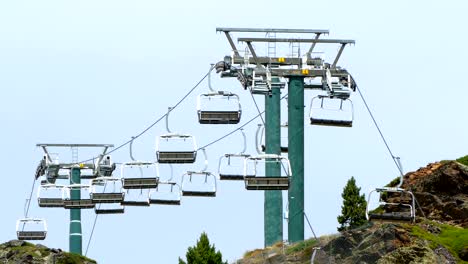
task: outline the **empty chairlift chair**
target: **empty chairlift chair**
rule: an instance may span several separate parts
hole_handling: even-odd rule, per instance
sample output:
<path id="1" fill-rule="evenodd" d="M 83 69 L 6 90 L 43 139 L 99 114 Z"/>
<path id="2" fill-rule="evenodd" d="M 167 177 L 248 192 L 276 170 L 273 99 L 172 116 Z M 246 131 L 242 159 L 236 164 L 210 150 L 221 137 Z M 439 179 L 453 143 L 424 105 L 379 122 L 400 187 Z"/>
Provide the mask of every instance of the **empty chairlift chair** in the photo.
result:
<path id="1" fill-rule="evenodd" d="M 377 188 L 369 193 L 369 194 L 366 212 L 366 217 L 369 221 L 384 222 L 415 222 L 415 199 L 413 193 L 397 187 L 384 187 L 382 188 Z M 372 201 L 374 192 L 379 197 L 378 201 L 379 207 L 371 211 L 369 207 Z"/>
<path id="2" fill-rule="evenodd" d="M 237 124 L 240 122 L 241 114 L 241 107 L 240 103 L 239 96 L 233 93 L 224 91 L 219 91 L 215 92 L 202 94 L 198 96 L 197 104 L 197 108 L 198 118 L 200 124 Z"/>
<path id="3" fill-rule="evenodd" d="M 66 191 L 66 187 L 64 185 L 48 184 L 44 184 L 39 186 L 37 194 L 38 198 L 38 203 L 39 207 L 59 208 L 63 208 L 64 206 L 64 196 Z"/>
<path id="4" fill-rule="evenodd" d="M 158 185 L 159 179 L 157 169 L 157 163 L 152 162 L 138 161 L 125 162 L 127 163 L 122 164 L 121 172 L 122 178 L 122 187 L 127 190 L 130 189 L 155 189 Z"/>
<path id="5" fill-rule="evenodd" d="M 90 196 L 93 203 L 121 203 L 124 199 L 124 193 L 122 190 L 122 184 L 121 179 L 117 178 L 105 177 L 99 177 L 91 181 L 91 191 Z"/>
<path id="6" fill-rule="evenodd" d="M 403 181 L 403 169 L 399 157 L 393 157 L 400 171 L 400 178 L 397 187 L 389 187 L 377 188 L 369 193 L 366 211 L 366 217 L 369 221 L 392 222 L 415 222 L 416 215 L 415 198 L 412 192 L 401 188 Z M 378 206 L 375 210 L 370 210 L 371 203 L 374 202 L 375 198 L 374 193 L 378 195 Z"/>
<path id="7" fill-rule="evenodd" d="M 197 99 L 197 109 L 198 119 L 200 124 L 237 124 L 240 122 L 241 114 L 241 106 L 239 96 L 233 93 L 226 91 L 216 91 L 212 88 L 211 83 L 211 71 L 213 67 L 211 67 L 208 76 L 208 87 L 210 92 L 199 95 Z"/>
<path id="8" fill-rule="evenodd" d="M 212 173 L 204 171 L 194 172 L 196 171 L 188 171 L 182 176 L 182 180 L 181 187 L 183 196 L 208 197 L 216 197 L 216 177 Z"/>
<path id="9" fill-rule="evenodd" d="M 64 201 L 64 208 L 69 209 L 90 209 L 95 207 L 95 205 L 92 201 L 90 195 L 91 189 L 91 185 L 79 184 L 70 184 L 66 189 L 66 195 Z"/>
<path id="10" fill-rule="evenodd" d="M 150 205 L 150 195 L 151 189 L 127 189 L 125 195 L 124 199 L 121 203 L 121 205 L 126 206 L 136 206 L 140 207 L 141 206 L 145 207 Z"/>
<path id="11" fill-rule="evenodd" d="M 168 113 L 166 116 L 166 128 L 168 133 L 159 136 L 156 143 L 156 154 L 158 163 L 194 163 L 196 159 L 197 149 L 195 138 L 188 134 L 173 133 L 169 130 L 168 121 L 168 115 L 172 108 L 170 106 Z"/>
<path id="12" fill-rule="evenodd" d="M 218 174 L 220 180 L 244 180 L 244 172 L 243 174 L 244 160 L 250 156 L 250 154 L 236 153 L 238 154 L 225 154 L 219 158 Z"/>
<path id="13" fill-rule="evenodd" d="M 312 97 L 310 109 L 310 121 L 312 125 L 332 126 L 343 127 L 352 127 L 354 115 L 353 103 L 349 98 L 353 88 L 351 76 L 347 74 L 347 77 L 332 77 L 329 69 L 327 71 L 323 83 L 328 95 L 320 95 L 313 98 Z"/>
<path id="14" fill-rule="evenodd" d="M 32 218 L 25 218 L 17 220 L 16 228 L 17 236 L 18 240 L 43 240 L 46 238 L 47 232 L 47 225 L 45 220 L 44 219 Z"/>
<path id="15" fill-rule="evenodd" d="M 218 174 L 220 180 L 244 180 L 244 162 L 245 158 L 250 157 L 250 154 L 245 154 L 246 148 L 246 136 L 242 128 L 240 130 L 242 134 L 243 138 L 243 150 L 239 153 L 224 154 L 219 158 L 218 167 Z"/>
<path id="16" fill-rule="evenodd" d="M 263 153 L 266 151 L 265 140 L 265 129 L 263 125 L 264 124 L 259 124 L 257 129 L 256 136 L 257 152 L 259 153 Z M 288 148 L 287 144 L 288 140 L 287 133 L 288 128 L 288 124 L 287 122 L 283 124 L 282 124 L 280 129 L 281 133 L 281 142 L 280 149 L 281 153 L 288 153 Z M 259 147 L 258 144 L 262 144 Z"/>
<path id="17" fill-rule="evenodd" d="M 216 197 L 216 177 L 211 172 L 207 172 L 206 170 L 208 166 L 208 160 L 205 149 L 201 149 L 204 155 L 205 159 L 204 164 L 204 168 L 200 171 L 187 171 L 183 176 L 182 174 L 181 185 L 182 195 L 185 196 L 212 197 Z"/>
<path id="18" fill-rule="evenodd" d="M 167 181 L 169 182 L 160 182 L 155 190 L 150 191 L 150 204 L 167 205 L 180 205 L 181 203 L 181 190 L 179 185 L 175 182 Z"/>
<path id="19" fill-rule="evenodd" d="M 291 169 L 290 164 L 288 159 L 279 155 L 269 154 L 262 154 L 264 155 L 252 156 L 245 159 L 244 166 L 245 186 L 247 190 L 288 190 L 290 181 L 291 173 Z M 279 175 L 266 175 L 265 170 L 265 164 L 275 164 L 280 168 L 281 172 Z"/>
<path id="20" fill-rule="evenodd" d="M 320 95 L 311 99 L 311 103 L 310 110 L 310 121 L 311 125 L 331 126 L 342 127 L 352 127 L 354 116 L 353 109 L 353 105 L 350 99 L 344 99 L 332 97 L 325 95 Z"/>

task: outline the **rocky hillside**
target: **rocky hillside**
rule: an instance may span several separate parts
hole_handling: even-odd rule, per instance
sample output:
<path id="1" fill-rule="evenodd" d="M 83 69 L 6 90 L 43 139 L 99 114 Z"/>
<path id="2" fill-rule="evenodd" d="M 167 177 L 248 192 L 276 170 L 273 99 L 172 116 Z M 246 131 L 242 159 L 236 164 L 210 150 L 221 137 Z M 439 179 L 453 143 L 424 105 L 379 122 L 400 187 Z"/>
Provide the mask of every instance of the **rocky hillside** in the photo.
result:
<path id="1" fill-rule="evenodd" d="M 455 161 L 444 161 L 430 164 L 426 167 L 405 175 L 402 187 L 413 192 L 419 203 L 420 207 L 417 212 L 417 219 L 415 224 L 401 223 L 369 223 L 359 228 L 331 236 L 321 237 L 317 240 L 311 239 L 294 245 L 284 245 L 280 243 L 270 248 L 247 252 L 242 260 L 237 261 L 238 264 L 277 263 L 287 263 L 296 264 L 311 263 L 312 254 L 314 257 L 314 263 L 377 263 L 381 264 L 394 263 L 448 263 L 468 263 L 468 156 Z"/>
<path id="2" fill-rule="evenodd" d="M 39 244 L 35 245 L 24 241 L 14 240 L 0 244 L 0 263 L 11 264 L 86 264 L 96 263 L 97 262 L 82 256 L 65 252 L 59 249 L 52 249 Z"/>

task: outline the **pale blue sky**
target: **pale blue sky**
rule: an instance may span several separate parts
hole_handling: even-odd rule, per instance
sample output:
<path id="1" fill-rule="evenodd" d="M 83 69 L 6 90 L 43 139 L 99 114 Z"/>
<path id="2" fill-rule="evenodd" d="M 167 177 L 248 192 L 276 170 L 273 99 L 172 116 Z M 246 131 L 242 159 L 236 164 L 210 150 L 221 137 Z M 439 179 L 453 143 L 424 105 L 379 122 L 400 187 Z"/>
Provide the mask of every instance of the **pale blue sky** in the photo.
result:
<path id="1" fill-rule="evenodd" d="M 464 79 L 464 65 L 468 59 L 466 28 L 466 5 L 464 1 L 242 1 L 209 1 L 1 1 L 0 6 L 0 118 L 2 125 L 0 140 L 3 181 L 0 199 L 4 213 L 0 221 L 0 241 L 15 239 L 15 220 L 22 216 L 24 201 L 29 192 L 36 165 L 42 154 L 34 145 L 39 142 L 122 143 L 161 116 L 170 105 L 174 105 L 206 72 L 210 63 L 218 61 L 231 52 L 224 35 L 215 33 L 215 27 L 264 27 L 330 29 L 330 38 L 356 39 L 356 45 L 345 48 L 340 64 L 352 72 L 374 113 L 395 154 L 401 156 L 405 170 L 415 170 L 431 161 L 456 158 L 468 153 L 467 126 L 464 117 L 468 93 Z M 242 256 L 245 251 L 263 247 L 263 192 L 245 191 L 243 183 L 218 182 L 218 196 L 213 199 L 186 198 L 180 207 L 128 208 L 125 215 L 100 217 L 88 255 L 102 263 L 142 263 L 152 259 L 154 263 L 175 263 L 205 230 L 226 259 L 231 261 Z M 390 181 L 398 174 L 359 97 L 356 93 L 352 98 L 355 105 L 355 126 L 350 129 L 312 127 L 305 122 L 306 174 L 306 200 L 305 209 L 317 234 L 335 233 L 341 202 L 340 194 L 347 180 L 353 175 L 365 193 Z M 201 146 L 237 127 L 200 125 L 196 122 L 195 95 L 207 91 L 206 81 L 171 116 L 171 130 L 194 134 Z M 47 218 L 50 233 L 43 244 L 68 250 L 68 211 L 58 209 L 40 209 L 33 203 L 31 215 Z M 160 123 L 135 142 L 135 157 L 145 160 L 154 159 L 155 136 L 165 132 L 164 123 Z M 244 111 L 242 124 L 257 113 L 250 97 L 235 80 L 220 79 L 213 75 L 213 85 L 240 94 Z M 239 152 L 240 134 L 236 134 L 207 149 L 211 170 L 216 170 L 218 157 L 224 152 Z M 83 217 L 84 245 L 89 238 L 94 212 L 84 212 Z M 254 152 L 254 132 L 259 120 L 246 128 L 250 153 Z M 113 156 L 116 162 L 129 161 L 128 149 L 124 148 Z M 180 175 L 192 166 L 177 166 L 176 175 Z M 306 116 L 312 93 L 306 92 Z M 263 109 L 263 99 L 256 98 Z M 306 238 L 312 234 L 307 228 Z"/>

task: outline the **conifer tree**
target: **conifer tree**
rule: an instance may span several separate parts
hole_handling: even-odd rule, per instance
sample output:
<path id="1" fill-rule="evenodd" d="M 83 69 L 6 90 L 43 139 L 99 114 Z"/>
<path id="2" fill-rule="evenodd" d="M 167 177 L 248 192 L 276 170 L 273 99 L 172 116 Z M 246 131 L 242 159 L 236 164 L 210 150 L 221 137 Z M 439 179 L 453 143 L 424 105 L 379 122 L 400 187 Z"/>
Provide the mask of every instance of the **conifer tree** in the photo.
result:
<path id="1" fill-rule="evenodd" d="M 343 200 L 343 204 L 341 208 L 341 215 L 337 217 L 340 227 L 338 227 L 338 231 L 343 231 L 355 228 L 360 226 L 366 223 L 366 219 L 365 214 L 367 203 L 364 194 L 360 195 L 360 190 L 362 189 L 357 187 L 353 176 L 347 183 L 343 190 L 342 196 Z"/>
<path id="2" fill-rule="evenodd" d="M 186 254 L 186 262 L 179 257 L 179 264 L 227 264 L 227 261 L 223 262 L 222 259 L 222 255 L 220 251 L 216 251 L 215 246 L 210 244 L 207 234 L 204 231 L 194 247 L 189 247 Z"/>

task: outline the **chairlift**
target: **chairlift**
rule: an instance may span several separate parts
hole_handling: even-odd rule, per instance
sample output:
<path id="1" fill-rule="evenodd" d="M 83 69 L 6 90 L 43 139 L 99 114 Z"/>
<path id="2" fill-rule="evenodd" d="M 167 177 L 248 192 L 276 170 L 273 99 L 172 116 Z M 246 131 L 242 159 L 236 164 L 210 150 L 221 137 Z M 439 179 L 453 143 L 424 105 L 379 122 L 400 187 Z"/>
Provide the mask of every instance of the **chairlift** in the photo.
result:
<path id="1" fill-rule="evenodd" d="M 150 189 L 127 189 L 125 194 L 124 199 L 121 203 L 121 205 L 126 206 L 149 206 L 150 204 Z"/>
<path id="2" fill-rule="evenodd" d="M 383 188 L 377 188 L 369 193 L 368 202 L 366 212 L 366 216 L 367 220 L 371 221 L 392 222 L 415 222 L 415 199 L 413 193 L 410 191 L 405 190 L 401 188 L 389 187 L 385 187 Z M 383 212 L 378 212 L 381 210 L 373 211 L 369 210 L 369 206 L 374 192 L 379 194 L 379 207 L 385 211 Z M 399 202 L 387 202 L 388 195 L 393 194 L 400 194 Z M 387 212 L 387 210 L 398 210 L 391 212 Z"/>
<path id="3" fill-rule="evenodd" d="M 369 193 L 366 211 L 366 218 L 370 221 L 393 222 L 415 222 L 416 215 L 415 198 L 412 192 L 401 188 L 403 181 L 403 169 L 399 157 L 393 157 L 393 158 L 397 165 L 400 172 L 400 179 L 399 184 L 395 187 L 389 187 L 377 188 Z M 379 197 L 379 207 L 375 210 L 369 210 L 370 205 L 373 193 L 378 193 Z M 388 200 L 392 198 L 392 202 Z M 394 195 L 399 194 L 399 197 Z"/>
<path id="4" fill-rule="evenodd" d="M 205 163 L 204 168 L 200 171 L 188 171 L 182 176 L 181 185 L 182 195 L 185 196 L 210 197 L 216 197 L 216 177 L 211 172 L 207 172 L 206 170 L 208 166 L 208 161 L 205 149 L 202 149 L 203 153 L 205 157 Z M 202 178 L 204 180 L 194 180 L 198 178 Z"/>
<path id="5" fill-rule="evenodd" d="M 342 98 L 325 95 L 318 95 L 320 96 L 313 97 L 311 101 L 310 112 L 310 121 L 311 125 L 333 126 L 340 127 L 352 127 L 354 116 L 354 111 L 352 101 L 349 99 L 342 99 Z"/>
<path id="6" fill-rule="evenodd" d="M 45 220 L 44 219 L 34 218 L 22 218 L 17 221 L 16 228 L 17 236 L 18 240 L 43 240 L 46 238 L 47 232 L 47 225 Z"/>
<path id="7" fill-rule="evenodd" d="M 246 136 L 242 128 L 240 130 L 242 134 L 243 138 L 243 150 L 239 153 L 234 153 L 226 154 L 222 155 L 219 159 L 218 166 L 218 174 L 220 180 L 244 180 L 244 175 L 243 171 L 244 161 L 245 158 L 250 157 L 250 154 L 245 154 L 246 148 Z"/>
<path id="8" fill-rule="evenodd" d="M 91 180 L 91 188 L 90 197 L 93 203 L 119 203 L 123 201 L 124 197 L 124 193 L 121 189 L 121 181 L 119 178 L 105 177 L 98 177 L 98 178 Z"/>
<path id="9" fill-rule="evenodd" d="M 247 190 L 288 190 L 291 174 L 291 170 L 290 163 L 288 159 L 279 155 L 271 154 L 264 154 L 256 156 L 252 156 L 245 159 L 244 164 L 244 176 L 245 186 Z M 264 174 L 260 175 L 262 170 L 263 172 L 265 167 L 267 163 L 272 163 L 276 164 L 281 167 L 281 171 L 284 172 L 279 175 L 270 175 L 268 176 Z"/>
<path id="10" fill-rule="evenodd" d="M 194 163 L 196 159 L 197 149 L 195 138 L 188 134 L 173 133 L 169 130 L 168 121 L 168 115 L 172 108 L 170 106 L 168 112 L 166 115 L 166 128 L 168 133 L 159 136 L 156 143 L 156 154 L 158 163 Z"/>
<path id="11" fill-rule="evenodd" d="M 212 88 L 211 83 L 211 74 L 212 66 L 208 75 L 208 85 L 210 92 L 201 94 L 197 98 L 197 107 L 198 119 L 200 124 L 237 124 L 240 122 L 241 114 L 241 107 L 240 100 L 238 95 L 227 91 L 216 91 Z M 218 110 L 221 108 L 223 110 Z"/>
<path id="12" fill-rule="evenodd" d="M 181 191 L 180 187 L 176 182 L 172 182 L 168 181 L 169 182 L 159 182 L 158 187 L 150 193 L 150 204 L 169 205 L 180 205 L 181 203 Z"/>
<path id="13" fill-rule="evenodd" d="M 159 178 L 157 175 L 157 164 L 153 162 L 135 161 L 131 161 L 122 164 L 121 170 L 122 180 L 122 187 L 125 189 L 153 189 L 158 186 Z M 144 176 L 144 172 L 148 171 L 148 169 L 151 174 L 147 176 Z"/>
<path id="14" fill-rule="evenodd" d="M 216 197 L 216 177 L 212 173 L 204 171 L 187 171 L 182 177 L 182 182 L 181 187 L 183 196 L 209 197 Z M 205 179 L 201 182 L 195 183 L 194 179 L 199 177 Z M 193 188 L 188 188 L 187 186 L 191 186 Z M 209 181 L 210 177 L 212 180 L 212 182 Z M 196 186 L 196 188 L 193 187 Z"/>
<path id="15" fill-rule="evenodd" d="M 89 209 L 94 208 L 95 204 L 93 202 L 90 197 L 91 187 L 90 185 L 80 184 L 72 184 L 66 187 L 66 195 L 64 201 L 64 208 L 69 209 Z M 72 197 L 74 191 L 79 191 L 80 195 L 77 199 L 73 198 Z M 82 195 L 81 192 L 84 191 L 88 193 L 88 195 Z M 82 198 L 83 196 L 89 198 Z"/>
<path id="16" fill-rule="evenodd" d="M 38 198 L 38 203 L 39 207 L 59 208 L 64 207 L 64 200 L 65 188 L 67 188 L 63 185 L 49 184 L 43 184 L 39 186 L 37 194 Z"/>

